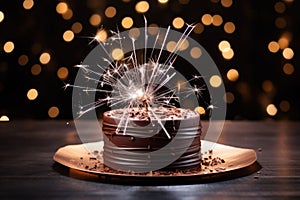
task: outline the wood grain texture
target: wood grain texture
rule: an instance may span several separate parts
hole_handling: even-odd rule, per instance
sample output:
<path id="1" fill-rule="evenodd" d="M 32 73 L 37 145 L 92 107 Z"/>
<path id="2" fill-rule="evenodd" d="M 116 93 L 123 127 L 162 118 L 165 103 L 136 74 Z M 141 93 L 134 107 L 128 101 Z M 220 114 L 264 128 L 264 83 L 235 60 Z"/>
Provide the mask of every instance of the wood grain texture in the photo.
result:
<path id="1" fill-rule="evenodd" d="M 225 198 L 229 199 L 254 198 L 280 198 L 300 198 L 300 122 L 272 122 L 226 121 L 219 143 L 256 150 L 258 163 L 262 168 L 259 172 L 246 176 L 224 181 L 187 185 L 145 186 L 133 185 L 135 186 L 103 183 L 98 181 L 97 177 L 91 175 L 90 181 L 83 180 L 87 175 L 72 171 L 55 163 L 52 158 L 57 149 L 62 146 L 80 143 L 73 123 L 68 124 L 64 121 L 13 121 L 0 123 L 0 199 L 55 199 L 59 198 L 80 199 L 173 199 L 206 199 Z M 89 130 L 89 122 L 86 122 L 87 130 Z M 203 125 L 208 126 L 204 121 Z"/>

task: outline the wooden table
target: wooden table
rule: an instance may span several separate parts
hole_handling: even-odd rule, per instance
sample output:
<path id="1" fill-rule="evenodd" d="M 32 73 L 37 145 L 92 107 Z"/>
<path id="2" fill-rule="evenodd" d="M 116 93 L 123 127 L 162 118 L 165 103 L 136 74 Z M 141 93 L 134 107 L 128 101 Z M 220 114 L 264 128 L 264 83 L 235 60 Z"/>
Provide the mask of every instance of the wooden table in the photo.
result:
<path id="1" fill-rule="evenodd" d="M 75 144 L 80 143 L 73 123 L 65 121 L 12 121 L 10 122 L 0 122 L 0 199 L 55 199 L 59 198 L 80 199 L 173 199 L 213 199 L 217 197 L 221 199 L 268 198 L 300 198 L 300 122 L 290 122 L 286 121 L 272 122 L 227 121 L 218 143 L 255 149 L 257 151 L 258 163 L 263 167 L 257 172 L 243 177 L 217 182 L 186 185 L 167 185 L 153 186 L 121 185 L 98 182 L 92 174 L 89 180 L 85 179 L 86 174 L 74 173 L 69 169 L 54 162 L 52 156 L 59 147 L 69 144 Z"/>

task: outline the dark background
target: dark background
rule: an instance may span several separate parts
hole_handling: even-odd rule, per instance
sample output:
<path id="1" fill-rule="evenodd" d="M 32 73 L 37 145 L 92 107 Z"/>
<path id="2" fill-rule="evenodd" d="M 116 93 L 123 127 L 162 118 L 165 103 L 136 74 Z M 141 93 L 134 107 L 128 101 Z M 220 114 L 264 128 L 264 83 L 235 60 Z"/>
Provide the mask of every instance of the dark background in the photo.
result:
<path id="1" fill-rule="evenodd" d="M 298 65 L 300 61 L 298 56 L 300 41 L 300 31 L 299 14 L 300 8 L 299 1 L 287 0 L 270 0 L 266 1 L 254 0 L 233 1 L 230 7 L 222 6 L 225 1 L 217 0 L 170 0 L 165 4 L 161 4 L 156 0 L 148 1 L 151 7 L 145 14 L 149 24 L 154 23 L 161 27 L 172 26 L 172 22 L 175 17 L 181 17 L 188 23 L 201 23 L 201 19 L 204 14 L 221 15 L 224 21 L 220 26 L 208 25 L 203 25 L 204 29 L 200 34 L 192 32 L 191 37 L 196 40 L 206 49 L 213 59 L 221 72 L 226 90 L 234 96 L 233 102 L 228 103 L 227 114 L 227 119 L 247 119 L 251 120 L 272 119 L 280 119 L 299 120 L 300 85 Z M 59 109 L 59 114 L 55 119 L 72 119 L 72 89 L 63 90 L 64 83 L 73 83 L 77 69 L 72 66 L 80 63 L 95 46 L 94 44 L 89 45 L 91 39 L 100 27 L 109 30 L 116 30 L 117 26 L 121 32 L 125 30 L 121 24 L 121 20 L 128 15 L 134 19 L 134 27 L 140 27 L 144 26 L 142 14 L 137 13 L 134 8 L 138 1 L 128 1 L 88 0 L 84 1 L 66 0 L 69 8 L 74 13 L 70 19 L 64 19 L 62 15 L 56 12 L 56 6 L 60 1 L 35 0 L 32 8 L 25 10 L 22 0 L 14 0 L 10 1 L 0 1 L 0 11 L 4 14 L 4 18 L 0 25 L 0 117 L 6 115 L 10 120 L 27 118 L 40 119 L 49 119 L 48 111 L 53 105 Z M 288 47 L 294 51 L 294 57 L 290 59 L 285 59 L 282 54 L 283 49 L 271 54 L 267 45 L 272 41 L 277 41 L 283 36 L 288 36 L 289 43 Z M 229 60 L 224 59 L 218 48 L 218 43 L 223 40 L 229 41 L 235 53 L 233 58 Z M 66 30 L 72 30 L 72 25 L 76 22 L 80 22 L 83 28 L 70 43 L 63 40 L 63 35 Z M 239 73 L 239 79 L 233 82 L 228 80 L 226 76 L 229 69 L 236 69 Z M 231 34 L 226 33 L 223 28 L 227 21 L 234 22 L 236 30 Z M 41 64 L 39 58 L 43 52 L 47 52 L 52 56 L 49 64 Z M 90 25 L 89 19 L 94 14 L 100 14 L 101 22 L 99 26 Z M 118 13 L 112 18 L 106 17 L 104 11 L 109 6 L 115 7 Z M 57 75 L 57 71 L 62 67 L 66 67 L 68 71 L 68 77 L 62 80 Z M 36 100 L 29 100 L 26 93 L 33 88 L 39 92 Z M 12 41 L 15 49 L 10 53 L 5 52 L 3 47 L 7 41 Z M 288 75 L 282 70 L 285 63 L 292 63 L 294 71 Z M 272 103 L 277 109 L 277 113 L 273 116 L 269 115 L 266 109 Z M 39 64 L 42 71 L 37 75 L 33 75 L 31 71 L 34 64 Z M 21 60 L 21 55 L 26 55 L 28 59 L 27 63 Z M 279 12 L 275 5 L 279 6 Z"/>

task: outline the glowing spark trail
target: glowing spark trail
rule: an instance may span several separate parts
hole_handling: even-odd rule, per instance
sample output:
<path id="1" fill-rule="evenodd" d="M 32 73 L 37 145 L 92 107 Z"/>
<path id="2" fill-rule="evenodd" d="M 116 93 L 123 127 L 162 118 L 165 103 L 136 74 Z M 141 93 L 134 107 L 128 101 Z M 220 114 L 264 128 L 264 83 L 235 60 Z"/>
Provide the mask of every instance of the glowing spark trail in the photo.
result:
<path id="1" fill-rule="evenodd" d="M 136 48 L 136 39 L 132 37 L 130 38 L 133 51 L 129 56 L 125 56 L 121 59 L 116 59 L 111 55 L 106 48 L 112 42 L 116 42 L 122 51 L 124 46 L 122 43 L 123 39 L 118 28 L 116 32 L 110 31 L 111 34 L 110 41 L 101 41 L 95 36 L 92 41 L 97 41 L 105 53 L 103 60 L 109 67 L 105 68 L 99 64 L 94 66 L 84 65 L 78 65 L 74 66 L 84 71 L 86 81 L 92 81 L 98 84 L 98 88 L 93 88 L 68 84 L 65 84 L 65 89 L 69 87 L 79 88 L 84 92 L 95 92 L 99 93 L 101 97 L 94 102 L 80 107 L 81 109 L 78 113 L 79 117 L 88 112 L 104 105 L 111 107 L 117 106 L 121 107 L 125 110 L 122 115 L 120 122 L 117 127 L 116 134 L 126 134 L 127 126 L 129 122 L 129 110 L 133 108 L 143 109 L 144 111 L 149 112 L 150 120 L 156 120 L 170 140 L 171 136 L 165 128 L 159 116 L 154 112 L 153 108 L 162 106 L 165 107 L 175 107 L 174 103 L 181 101 L 179 94 L 184 95 L 185 98 L 192 94 L 196 94 L 197 97 L 201 97 L 201 91 L 206 89 L 196 84 L 202 77 L 196 75 L 188 81 L 176 84 L 173 88 L 165 87 L 176 75 L 173 65 L 176 60 L 178 52 L 194 28 L 194 25 L 188 25 L 177 42 L 172 52 L 170 52 L 164 62 L 160 61 L 164 52 L 163 51 L 167 41 L 170 30 L 170 25 L 167 29 L 162 39 L 161 37 L 163 33 L 159 30 L 156 36 L 153 49 L 147 53 L 147 47 L 149 38 L 148 33 L 147 21 L 144 16 L 145 29 L 144 30 L 144 44 L 142 64 L 140 62 Z M 190 85 L 193 80 L 193 86 L 189 86 L 181 87 L 184 85 Z M 213 109 L 212 104 L 207 107 Z M 155 50 L 159 49 L 158 54 Z"/>

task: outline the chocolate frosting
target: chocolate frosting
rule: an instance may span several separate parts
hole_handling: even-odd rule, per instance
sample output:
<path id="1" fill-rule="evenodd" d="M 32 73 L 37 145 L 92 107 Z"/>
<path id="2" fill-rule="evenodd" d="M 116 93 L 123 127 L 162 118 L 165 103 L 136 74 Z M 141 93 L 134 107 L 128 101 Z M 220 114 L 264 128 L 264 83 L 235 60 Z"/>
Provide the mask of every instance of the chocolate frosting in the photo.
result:
<path id="1" fill-rule="evenodd" d="M 105 112 L 103 116 L 103 132 L 106 137 L 104 137 L 104 163 L 108 166 L 112 167 L 115 169 L 122 169 L 122 166 L 135 166 L 133 168 L 146 169 L 150 162 L 152 166 L 158 164 L 161 160 L 170 159 L 171 164 L 160 170 L 184 170 L 200 168 L 201 155 L 200 150 L 201 145 L 200 141 L 201 129 L 201 125 L 198 114 L 192 111 L 178 108 L 164 108 L 160 110 L 167 109 L 168 113 L 167 115 L 159 116 L 161 120 L 154 118 L 139 119 L 122 113 L 127 112 L 121 109 Z M 159 157 L 152 157 L 151 152 L 164 148 L 164 150 Z M 173 146 L 166 148 L 166 144 L 170 144 L 171 140 L 178 140 L 180 145 Z M 162 124 L 171 137 L 170 139 L 162 128 Z M 171 161 L 172 156 L 179 157 L 175 161 Z M 136 152 L 148 155 L 149 156 L 141 156 Z M 127 120 L 127 125 L 125 130 L 125 123 Z"/>

